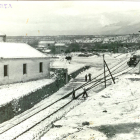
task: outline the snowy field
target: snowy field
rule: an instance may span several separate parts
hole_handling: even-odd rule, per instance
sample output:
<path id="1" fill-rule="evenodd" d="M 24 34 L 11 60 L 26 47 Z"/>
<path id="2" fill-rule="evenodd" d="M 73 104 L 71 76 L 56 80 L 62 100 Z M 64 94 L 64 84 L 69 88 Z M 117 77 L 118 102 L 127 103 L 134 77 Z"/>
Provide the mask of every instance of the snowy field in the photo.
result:
<path id="1" fill-rule="evenodd" d="M 103 67 L 103 59 L 102 55 L 103 55 L 101 52 L 100 56 L 94 55 L 90 57 L 80 57 L 76 55 L 78 54 L 73 54 L 72 61 L 69 63 L 65 58 L 65 56 L 61 55 L 63 56 L 59 56 L 58 55 L 59 59 L 55 59 L 53 60 L 52 58 L 51 63 L 51 67 L 54 68 L 67 68 L 68 70 L 68 74 L 69 74 L 85 66 L 85 65 L 90 66 L 99 67 Z M 131 54 L 117 54 L 105 53 L 105 58 L 106 62 L 110 65 L 110 64 L 114 64 L 121 61 L 122 60 L 126 58 L 130 58 Z"/>
<path id="2" fill-rule="evenodd" d="M 139 106 L 140 99 L 140 75 L 132 73 L 138 73 L 138 66 L 135 70 L 131 71 L 127 74 L 122 75 L 116 80 L 116 84 L 112 84 L 105 89 L 98 93 L 91 89 L 88 93 L 89 97 L 82 103 L 69 112 L 60 120 L 54 123 L 54 126 L 59 126 L 59 128 L 55 127 L 49 130 L 40 140 L 140 140 L 140 104 Z M 131 54 L 126 54 L 128 55 L 113 56 L 113 63 L 116 56 L 117 61 L 129 58 Z M 111 65 L 111 61 L 108 56 L 108 61 Z M 83 73 L 83 75 L 79 75 L 81 78 L 87 72 Z M 84 60 L 88 62 L 87 58 L 83 58 Z M 78 61 L 82 63 L 81 59 Z M 90 69 L 86 71 L 91 71 Z"/>
<path id="3" fill-rule="evenodd" d="M 80 64 L 76 62 L 73 61 L 73 60 L 69 63 L 65 58 L 65 56 L 62 56 L 58 59 L 52 60 L 50 65 L 52 69 L 53 68 L 63 68 L 68 69 L 68 74 L 70 74 L 79 69 L 87 65 L 85 64 Z"/>
<path id="4" fill-rule="evenodd" d="M 130 76 L 128 75 L 121 76 L 117 81 L 117 83 L 110 86 L 105 89 L 99 93 L 96 93 L 92 91 L 92 90 L 88 92 L 89 96 L 86 100 L 86 101 L 76 107 L 64 116 L 61 120 L 53 124 L 57 126 L 62 126 L 59 128 L 55 127 L 55 128 L 50 129 L 50 131 L 42 137 L 42 140 L 98 140 L 139 140 L 140 136 L 140 103 L 139 105 L 140 99 L 140 76 L 136 77 L 138 76 L 134 74 L 130 77 L 135 79 L 138 78 L 137 80 L 129 80 Z M 87 126 L 86 124 L 87 121 Z"/>

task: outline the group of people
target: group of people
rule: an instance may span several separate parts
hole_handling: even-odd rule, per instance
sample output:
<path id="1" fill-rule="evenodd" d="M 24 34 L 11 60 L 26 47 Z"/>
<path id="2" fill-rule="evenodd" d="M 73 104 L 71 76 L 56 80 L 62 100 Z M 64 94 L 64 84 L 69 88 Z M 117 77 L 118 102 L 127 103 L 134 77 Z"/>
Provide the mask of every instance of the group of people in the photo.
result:
<path id="1" fill-rule="evenodd" d="M 91 81 L 91 73 L 90 73 L 87 75 L 86 73 L 85 78 L 86 83 L 88 81 L 88 77 L 89 77 L 89 81 Z"/>
<path id="2" fill-rule="evenodd" d="M 86 73 L 85 78 L 86 83 L 88 81 L 88 77 L 89 77 L 89 81 L 93 80 L 91 78 L 91 73 L 90 73 L 87 75 Z M 83 96 L 81 97 L 85 98 L 89 96 L 88 95 L 87 92 L 85 88 L 83 88 L 84 92 L 83 90 Z M 75 99 L 76 98 L 75 93 L 74 87 L 72 93 L 72 98 Z"/>
<path id="3" fill-rule="evenodd" d="M 84 89 L 83 93 L 83 96 L 81 97 L 85 98 L 89 96 L 88 95 L 86 89 L 84 87 L 83 91 Z M 76 99 L 75 92 L 74 88 L 73 87 L 73 91 L 72 94 L 73 92 L 72 97 L 74 99 Z"/>

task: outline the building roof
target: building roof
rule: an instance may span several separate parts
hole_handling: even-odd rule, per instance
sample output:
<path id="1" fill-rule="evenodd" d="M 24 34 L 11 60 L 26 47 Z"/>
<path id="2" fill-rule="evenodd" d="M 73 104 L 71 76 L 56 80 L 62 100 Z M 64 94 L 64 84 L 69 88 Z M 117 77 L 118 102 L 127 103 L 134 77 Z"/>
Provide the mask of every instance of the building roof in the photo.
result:
<path id="1" fill-rule="evenodd" d="M 40 48 L 44 48 L 45 46 L 41 44 L 37 46 Z"/>
<path id="2" fill-rule="evenodd" d="M 1 32 L 0 31 L 0 36 L 6 36 L 6 34 L 5 34 Z"/>
<path id="3" fill-rule="evenodd" d="M 48 53 L 52 51 L 49 49 L 45 49 L 47 50 L 42 51 Z"/>
<path id="4" fill-rule="evenodd" d="M 40 41 L 39 44 L 54 44 L 56 42 L 54 41 Z"/>
<path id="5" fill-rule="evenodd" d="M 0 58 L 38 58 L 47 57 L 46 55 L 40 52 L 27 44 L 23 43 L 14 43 L 0 42 Z"/>
<path id="6" fill-rule="evenodd" d="M 55 46 L 67 46 L 63 43 L 56 43 Z"/>

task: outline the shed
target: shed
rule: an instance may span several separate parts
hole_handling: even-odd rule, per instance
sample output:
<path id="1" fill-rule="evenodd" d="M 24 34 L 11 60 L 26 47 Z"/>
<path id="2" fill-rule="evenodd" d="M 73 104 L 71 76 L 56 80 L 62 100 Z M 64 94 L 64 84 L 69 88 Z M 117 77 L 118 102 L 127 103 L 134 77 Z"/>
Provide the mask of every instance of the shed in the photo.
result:
<path id="1" fill-rule="evenodd" d="M 23 82 L 31 80 L 35 80 L 43 78 L 49 78 L 50 61 L 49 57 L 48 57 L 42 53 L 28 45 L 23 43 L 9 43 L 1 42 L 0 45 L 0 85 L 5 84 L 13 83 L 18 82 Z"/>
<path id="2" fill-rule="evenodd" d="M 59 54 L 60 53 L 61 53 L 65 52 L 68 46 L 66 44 L 62 43 L 56 43 L 55 46 L 55 52 Z"/>
<path id="3" fill-rule="evenodd" d="M 38 47 L 42 47 L 47 48 L 51 46 L 54 46 L 55 42 L 56 41 L 41 41 L 38 43 Z"/>

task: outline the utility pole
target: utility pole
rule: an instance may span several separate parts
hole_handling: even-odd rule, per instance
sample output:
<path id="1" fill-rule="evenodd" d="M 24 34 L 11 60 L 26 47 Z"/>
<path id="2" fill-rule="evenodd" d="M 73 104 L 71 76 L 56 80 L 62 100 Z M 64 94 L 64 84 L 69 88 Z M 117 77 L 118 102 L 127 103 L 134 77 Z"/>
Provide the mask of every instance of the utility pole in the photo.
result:
<path id="1" fill-rule="evenodd" d="M 104 62 L 109 72 L 113 82 L 115 85 L 115 80 L 114 79 L 108 66 L 105 60 L 104 61 Z"/>
<path id="2" fill-rule="evenodd" d="M 104 54 L 103 55 L 103 59 L 104 71 L 104 75 L 105 87 L 106 89 L 106 80 L 105 69 L 105 65 Z"/>
<path id="3" fill-rule="evenodd" d="M 138 64 L 139 66 L 139 75 L 140 73 L 140 60 Z"/>

